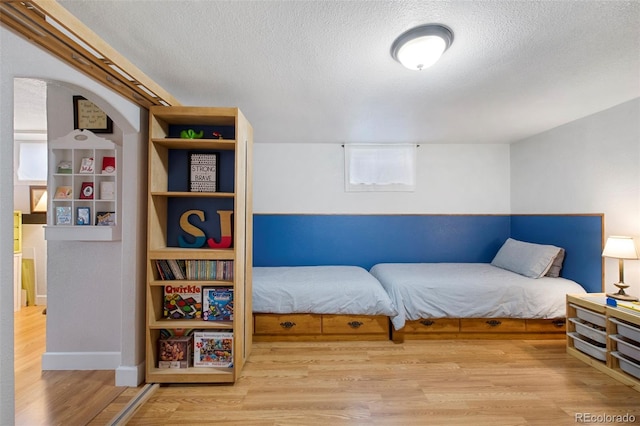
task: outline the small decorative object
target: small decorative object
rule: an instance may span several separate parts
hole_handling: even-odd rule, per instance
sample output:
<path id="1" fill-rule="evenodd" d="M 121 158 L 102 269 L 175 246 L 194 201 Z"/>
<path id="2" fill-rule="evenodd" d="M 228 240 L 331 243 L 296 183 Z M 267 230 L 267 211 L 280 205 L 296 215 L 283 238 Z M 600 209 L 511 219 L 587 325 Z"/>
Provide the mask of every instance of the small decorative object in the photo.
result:
<path id="1" fill-rule="evenodd" d="M 189 190 L 192 192 L 217 192 L 218 162 L 218 153 L 190 153 L 189 158 L 189 165 L 190 175 Z"/>
<path id="2" fill-rule="evenodd" d="M 94 183 L 92 182 L 83 182 L 81 188 L 80 199 L 93 199 L 94 197 Z"/>
<path id="3" fill-rule="evenodd" d="M 103 176 L 105 174 L 110 175 L 115 174 L 116 168 L 115 157 L 111 156 L 105 156 L 107 157 L 103 157 L 102 166 L 102 172 Z"/>
<path id="4" fill-rule="evenodd" d="M 46 213 L 47 209 L 47 186 L 30 186 L 30 213 Z"/>
<path id="5" fill-rule="evenodd" d="M 76 221 L 76 225 L 90 225 L 90 208 L 88 207 L 77 207 Z"/>
<path id="6" fill-rule="evenodd" d="M 96 216 L 96 225 L 99 226 L 115 226 L 115 222 L 116 218 L 115 212 L 98 212 Z"/>
<path id="7" fill-rule="evenodd" d="M 79 172 L 81 174 L 93 174 L 94 172 L 94 159 L 91 157 L 84 157 L 86 158 L 82 158 L 80 167 Z"/>
<path id="8" fill-rule="evenodd" d="M 189 130 L 185 130 L 181 131 L 180 136 L 183 139 L 199 139 L 203 137 L 205 132 L 201 130 L 201 131 L 197 133 L 192 129 L 187 129 Z"/>
<path id="9" fill-rule="evenodd" d="M 189 222 L 189 217 L 192 215 L 196 215 L 203 223 L 205 219 L 204 211 L 200 210 L 188 210 L 181 215 L 180 222 L 180 226 L 184 232 L 192 236 L 193 238 L 193 242 L 189 243 L 182 234 L 178 236 L 178 243 L 181 248 L 198 248 L 203 247 L 206 241 L 206 237 L 203 231 Z"/>
<path id="10" fill-rule="evenodd" d="M 72 211 L 71 206 L 57 206 L 56 209 L 56 225 L 69 225 L 73 222 L 71 222 Z"/>
<path id="11" fill-rule="evenodd" d="M 114 200 L 115 198 L 115 182 L 111 181 L 101 181 L 100 184 L 100 191 L 99 196 L 101 200 Z"/>
<path id="12" fill-rule="evenodd" d="M 70 186 L 58 186 L 55 193 L 54 199 L 58 200 L 59 199 L 71 199 L 72 197 L 72 187 Z"/>
<path id="13" fill-rule="evenodd" d="M 213 134 L 214 138 L 221 139 L 223 139 L 222 134 L 218 132 L 213 132 Z"/>
<path id="14" fill-rule="evenodd" d="M 81 96 L 73 96 L 74 118 L 74 129 L 85 129 L 95 133 L 113 133 L 113 121 L 107 116 L 108 115 L 92 102 Z"/>
<path id="15" fill-rule="evenodd" d="M 231 247 L 232 241 L 231 220 L 231 216 L 233 213 L 233 211 L 219 210 L 216 212 L 219 214 L 220 222 L 221 237 L 219 242 L 216 242 L 212 237 L 207 240 L 208 247 L 216 249 L 221 248 L 227 248 Z"/>
<path id="16" fill-rule="evenodd" d="M 60 161 L 57 166 L 57 173 L 60 174 L 72 174 L 72 165 L 71 161 L 65 161 L 67 160 L 63 161 Z"/>

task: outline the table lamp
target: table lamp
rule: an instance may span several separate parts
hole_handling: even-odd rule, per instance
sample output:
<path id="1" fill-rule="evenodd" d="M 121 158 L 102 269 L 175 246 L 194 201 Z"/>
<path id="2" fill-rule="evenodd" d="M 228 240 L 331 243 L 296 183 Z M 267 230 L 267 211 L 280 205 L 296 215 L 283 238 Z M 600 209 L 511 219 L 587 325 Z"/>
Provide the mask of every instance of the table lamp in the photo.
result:
<path id="1" fill-rule="evenodd" d="M 607 294 L 607 296 L 615 299 L 629 301 L 638 301 L 637 297 L 632 296 L 625 294 L 625 289 L 630 286 L 624 283 L 624 259 L 637 259 L 639 258 L 633 238 L 626 236 L 610 236 L 607 240 L 602 255 L 603 257 L 616 258 L 619 260 L 619 282 L 614 284 L 619 290 L 617 293 Z"/>

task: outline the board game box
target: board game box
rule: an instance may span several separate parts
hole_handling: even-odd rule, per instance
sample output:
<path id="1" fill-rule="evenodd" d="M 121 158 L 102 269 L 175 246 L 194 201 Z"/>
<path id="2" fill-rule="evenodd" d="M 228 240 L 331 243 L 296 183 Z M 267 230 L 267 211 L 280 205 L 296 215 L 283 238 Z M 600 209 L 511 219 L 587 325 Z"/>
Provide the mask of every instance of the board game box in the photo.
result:
<path id="1" fill-rule="evenodd" d="M 194 332 L 194 356 L 193 367 L 233 367 L 233 333 L 229 332 L 206 331 Z"/>
<path id="2" fill-rule="evenodd" d="M 193 340 L 191 336 L 172 336 L 174 337 L 163 338 L 161 337 L 158 341 L 158 368 L 164 369 L 169 368 L 176 368 L 178 369 L 191 367 L 193 358 L 192 353 L 192 344 Z"/>
<path id="3" fill-rule="evenodd" d="M 202 316 L 205 321 L 229 321 L 233 320 L 233 309 L 234 305 L 233 296 L 233 288 L 221 287 L 203 287 L 203 301 Z"/>
<path id="4" fill-rule="evenodd" d="M 171 319 L 202 319 L 202 288 L 198 285 L 166 285 L 164 288 L 164 317 Z"/>

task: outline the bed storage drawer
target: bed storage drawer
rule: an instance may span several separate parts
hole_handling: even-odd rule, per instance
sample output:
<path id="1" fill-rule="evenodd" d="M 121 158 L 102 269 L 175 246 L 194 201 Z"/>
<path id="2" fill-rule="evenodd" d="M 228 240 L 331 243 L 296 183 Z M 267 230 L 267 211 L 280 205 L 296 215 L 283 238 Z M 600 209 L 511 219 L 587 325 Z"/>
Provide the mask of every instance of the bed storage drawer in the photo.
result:
<path id="1" fill-rule="evenodd" d="M 447 333 L 451 332 L 456 333 L 460 331 L 460 319 L 442 318 L 436 319 L 424 319 L 409 321 L 407 321 L 403 330 L 404 332 L 411 333 Z"/>
<path id="2" fill-rule="evenodd" d="M 473 319 L 464 318 L 460 320 L 460 330 L 463 332 L 487 332 L 498 333 L 502 332 L 506 333 L 515 332 L 526 332 L 526 327 L 525 320 L 521 319 L 493 318 Z"/>
<path id="3" fill-rule="evenodd" d="M 525 319 L 526 329 L 527 332 L 538 332 L 542 333 L 549 332 L 566 333 L 566 320 L 563 318 L 556 319 Z"/>
<path id="4" fill-rule="evenodd" d="M 320 334 L 322 331 L 322 316 L 310 314 L 254 314 L 254 333 L 258 335 L 263 334 L 272 335 L 276 334 L 281 335 L 314 334 Z"/>
<path id="5" fill-rule="evenodd" d="M 324 334 L 360 334 L 383 333 L 388 333 L 389 329 L 389 319 L 385 316 L 346 315 L 322 315 L 322 330 Z"/>

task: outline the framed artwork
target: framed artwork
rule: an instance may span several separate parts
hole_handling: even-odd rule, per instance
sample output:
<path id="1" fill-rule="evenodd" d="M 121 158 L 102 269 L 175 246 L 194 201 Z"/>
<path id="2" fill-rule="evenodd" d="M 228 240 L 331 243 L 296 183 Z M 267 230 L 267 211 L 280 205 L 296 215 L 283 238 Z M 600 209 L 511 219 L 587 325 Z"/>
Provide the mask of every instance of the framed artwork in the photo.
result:
<path id="1" fill-rule="evenodd" d="M 76 216 L 76 225 L 90 225 L 91 222 L 90 207 L 77 207 Z"/>
<path id="2" fill-rule="evenodd" d="M 218 174 L 218 153 L 203 153 L 191 152 L 189 155 L 189 192 L 217 192 Z"/>
<path id="3" fill-rule="evenodd" d="M 47 186 L 30 186 L 30 213 L 47 213 Z"/>
<path id="4" fill-rule="evenodd" d="M 74 120 L 74 129 L 84 129 L 89 130 L 94 133 L 113 133 L 113 121 L 107 116 L 108 115 L 92 102 L 81 96 L 73 96 Z"/>

